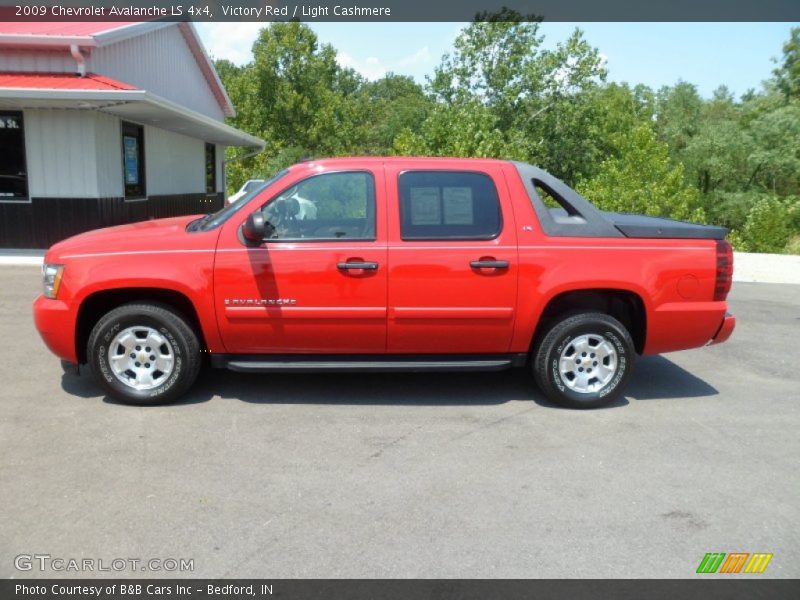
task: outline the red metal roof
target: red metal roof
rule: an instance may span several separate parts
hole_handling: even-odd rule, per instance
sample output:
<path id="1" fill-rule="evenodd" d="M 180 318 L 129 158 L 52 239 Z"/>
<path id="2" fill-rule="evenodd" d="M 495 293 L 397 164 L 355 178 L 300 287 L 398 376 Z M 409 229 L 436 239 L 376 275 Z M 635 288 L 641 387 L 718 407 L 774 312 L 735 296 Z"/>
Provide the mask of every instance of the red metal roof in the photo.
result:
<path id="1" fill-rule="evenodd" d="M 19 35 L 72 36 L 91 36 L 130 25 L 136 22 L 0 22 L 0 35 L 6 34 Z"/>
<path id="2" fill-rule="evenodd" d="M 0 46 L 23 47 L 34 48 L 38 46 L 52 48 L 63 46 L 62 50 L 68 49 L 69 44 L 75 43 L 80 46 L 92 47 L 104 43 L 113 43 L 126 35 L 134 36 L 150 31 L 157 27 L 170 25 L 170 23 L 151 21 L 117 22 L 20 22 L 10 21 L 0 21 Z M 176 22 L 177 25 L 225 116 L 235 116 L 235 111 L 225 89 L 192 24 L 188 22 Z M 69 89 L 54 80 L 51 86 L 44 82 L 41 87 L 45 89 Z M 148 25 L 152 23 L 152 27 L 132 27 L 136 25 Z M 0 19 L 5 8 L 0 6 Z M 118 32 L 125 28 L 130 28 L 129 32 Z M 80 87 L 79 89 L 99 89 L 91 87 Z"/>
<path id="3" fill-rule="evenodd" d="M 14 72 L 0 72 L 0 88 L 59 90 L 96 90 L 103 91 L 126 90 L 135 90 L 135 87 L 103 76 L 91 73 L 83 77 L 68 73 L 36 73 Z"/>

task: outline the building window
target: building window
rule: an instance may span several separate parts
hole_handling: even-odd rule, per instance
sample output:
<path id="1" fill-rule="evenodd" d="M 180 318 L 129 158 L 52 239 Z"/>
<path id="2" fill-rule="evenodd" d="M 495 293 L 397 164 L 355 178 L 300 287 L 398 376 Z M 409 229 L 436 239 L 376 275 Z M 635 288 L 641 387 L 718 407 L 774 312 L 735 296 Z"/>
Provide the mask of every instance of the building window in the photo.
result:
<path id="1" fill-rule="evenodd" d="M 493 181 L 488 175 L 474 172 L 410 171 L 401 174 L 399 178 L 401 237 L 405 240 L 441 240 L 450 239 L 473 240 L 486 240 L 495 238 L 500 232 L 502 224 L 498 194 Z"/>
<path id="2" fill-rule="evenodd" d="M 21 112 L 0 112 L 0 202 L 28 201 L 27 173 L 23 123 L 23 116 Z"/>
<path id="3" fill-rule="evenodd" d="M 124 186 L 125 199 L 140 199 L 146 197 L 144 156 L 144 131 L 142 126 L 124 122 L 122 122 L 122 147 Z"/>
<path id="4" fill-rule="evenodd" d="M 215 194 L 217 190 L 216 156 L 216 148 L 214 144 L 206 143 L 205 146 L 205 171 L 206 193 L 209 194 Z"/>

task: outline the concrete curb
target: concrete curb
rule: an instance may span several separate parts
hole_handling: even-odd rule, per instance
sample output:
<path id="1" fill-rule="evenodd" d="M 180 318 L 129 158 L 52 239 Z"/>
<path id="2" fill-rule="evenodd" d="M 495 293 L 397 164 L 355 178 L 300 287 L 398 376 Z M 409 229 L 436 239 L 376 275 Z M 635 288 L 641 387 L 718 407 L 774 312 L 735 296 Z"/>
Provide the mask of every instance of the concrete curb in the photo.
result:
<path id="1" fill-rule="evenodd" d="M 0 253 L 0 266 L 41 266 L 45 252 L 44 250 L 2 250 Z"/>
<path id="2" fill-rule="evenodd" d="M 734 282 L 750 282 L 788 284 L 800 284 L 800 255 L 759 254 L 753 253 L 742 253 L 734 252 Z"/>
<path id="3" fill-rule="evenodd" d="M 734 282 L 750 282 L 788 284 L 795 284 L 800 285 L 800 255 L 757 254 L 735 252 L 734 257 Z M 0 254 L 0 266 L 41 266 L 45 251 L 34 250 L 6 250 Z"/>

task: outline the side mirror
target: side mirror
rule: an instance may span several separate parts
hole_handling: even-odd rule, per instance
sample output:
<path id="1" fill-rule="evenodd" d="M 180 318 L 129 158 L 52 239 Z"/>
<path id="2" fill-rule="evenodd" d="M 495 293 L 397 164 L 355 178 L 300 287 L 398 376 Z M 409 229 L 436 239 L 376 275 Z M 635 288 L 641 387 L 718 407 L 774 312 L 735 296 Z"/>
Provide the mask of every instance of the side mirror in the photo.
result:
<path id="1" fill-rule="evenodd" d="M 263 214 L 261 211 L 257 211 L 250 214 L 247 218 L 243 226 L 242 234 L 246 241 L 261 243 L 266 238 L 268 226 Z"/>

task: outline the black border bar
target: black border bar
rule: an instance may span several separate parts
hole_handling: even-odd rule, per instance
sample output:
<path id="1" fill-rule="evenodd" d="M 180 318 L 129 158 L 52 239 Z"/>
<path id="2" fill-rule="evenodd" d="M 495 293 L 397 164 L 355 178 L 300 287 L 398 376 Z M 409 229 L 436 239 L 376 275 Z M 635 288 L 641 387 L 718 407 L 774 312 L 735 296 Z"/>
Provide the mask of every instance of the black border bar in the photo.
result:
<path id="1" fill-rule="evenodd" d="M 694 21 L 737 22 L 800 22 L 800 1 L 796 0 L 436 0 L 268 0 L 0 0 L 0 21 L 121 21 L 158 19 L 176 21 L 273 21 L 296 20 L 308 22 L 321 21 L 406 22 L 471 21 L 483 13 L 495 14 L 503 10 L 517 14 L 519 19 L 572 22 L 690 22 Z M 131 14 L 123 11 L 131 8 L 149 11 L 144 14 Z M 112 7 L 124 12 L 111 15 Z"/>
<path id="2" fill-rule="evenodd" d="M 612 598 L 616 600 L 661 600 L 690 599 L 717 600 L 796 599 L 800 594 L 800 582 L 789 579 L 763 579 L 759 576 L 743 576 L 726 578 L 714 575 L 682 580 L 475 580 L 453 579 L 403 580 L 347 580 L 249 579 L 245 580 L 137 579 L 52 579 L 0 580 L 0 597 L 5 600 L 31 598 L 46 600 L 81 600 L 91 598 L 98 600 L 174 600 L 178 598 L 192 599 L 261 600 L 275 599 L 286 600 L 324 599 L 329 600 L 482 600 L 492 598 L 508 600 L 544 600 L 566 598 L 573 600 Z M 27 593 L 21 593 L 19 586 L 25 586 Z M 84 593 L 75 593 L 85 587 Z"/>

